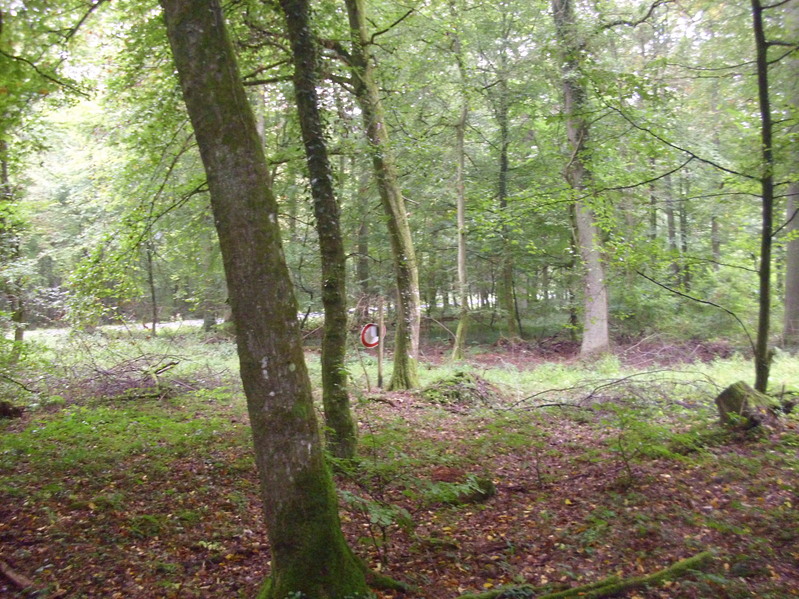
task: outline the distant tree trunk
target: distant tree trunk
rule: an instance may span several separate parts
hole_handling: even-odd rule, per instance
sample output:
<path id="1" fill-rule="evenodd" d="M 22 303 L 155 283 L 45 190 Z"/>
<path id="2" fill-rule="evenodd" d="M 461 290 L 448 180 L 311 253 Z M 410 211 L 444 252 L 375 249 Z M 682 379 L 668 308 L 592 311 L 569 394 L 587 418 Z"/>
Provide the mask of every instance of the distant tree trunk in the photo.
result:
<path id="1" fill-rule="evenodd" d="M 157 293 L 154 271 L 154 245 L 151 239 L 146 242 L 145 252 L 147 268 L 147 277 L 151 303 L 151 332 L 154 337 L 157 333 L 158 312 Z"/>
<path id="2" fill-rule="evenodd" d="M 711 218 L 711 253 L 713 260 L 713 270 L 718 271 L 720 267 L 721 251 L 721 235 L 719 221 L 717 216 L 713 215 Z"/>
<path id="3" fill-rule="evenodd" d="M 681 199 L 678 210 L 679 218 L 679 231 L 681 262 L 682 264 L 680 269 L 681 275 L 681 285 L 687 292 L 691 287 L 691 267 L 687 259 L 689 248 L 689 230 L 688 207 L 688 191 L 686 182 L 686 188 L 681 188 Z"/>
<path id="4" fill-rule="evenodd" d="M 658 225 L 657 202 L 657 197 L 655 191 L 655 183 L 650 181 L 649 188 L 649 229 L 648 236 L 651 241 L 655 241 L 657 238 Z M 654 173 L 655 167 L 655 159 L 650 157 L 649 162 L 650 168 Z"/>
<path id="5" fill-rule="evenodd" d="M 787 221 L 786 234 L 795 237 L 785 244 L 784 305 L 783 342 L 786 347 L 799 348 L 799 150 L 795 143 L 791 153 L 791 166 L 790 175 L 793 180 L 788 187 L 786 215 Z M 793 39 L 799 38 L 799 6 L 795 2 L 792 10 L 789 10 L 786 20 Z M 790 63 L 795 73 L 799 70 L 799 58 L 793 58 Z M 799 95 L 794 87 L 793 101 L 794 106 L 799 105 Z"/>
<path id="6" fill-rule="evenodd" d="M 455 182 L 456 204 L 457 246 L 457 274 L 459 315 L 452 355 L 452 361 L 463 360 L 470 315 L 468 301 L 468 288 L 466 250 L 466 206 L 464 173 L 465 169 L 465 134 L 469 109 L 467 93 L 467 76 L 459 32 L 457 28 L 453 33 L 453 44 L 452 49 L 458 66 L 460 79 L 460 98 L 461 104 L 459 117 L 455 125 L 455 159 L 456 163 Z M 450 15 L 460 24 L 460 16 L 456 3 L 450 2 Z"/>
<path id="7" fill-rule="evenodd" d="M 772 140 L 772 118 L 770 105 L 768 71 L 768 43 L 765 37 L 763 18 L 763 7 L 760 0 L 751 0 L 756 56 L 758 95 L 761 123 L 761 177 L 762 217 L 759 274 L 759 302 L 758 325 L 755 351 L 756 391 L 767 392 L 771 358 L 768 345 L 771 309 L 771 263 L 773 224 L 774 183 L 773 179 L 774 163 Z"/>
<path id="8" fill-rule="evenodd" d="M 571 0 L 552 0 L 553 14 L 562 54 L 562 83 L 567 133 L 571 148 L 572 158 L 566 170 L 566 177 L 571 187 L 579 193 L 585 194 L 590 187 L 591 174 L 584 162 L 583 156 L 589 133 L 589 127 L 584 115 L 586 107 L 586 92 L 580 76 L 580 55 L 582 51 L 575 29 L 576 24 Z M 573 219 L 576 232 L 576 240 L 584 268 L 583 284 L 584 296 L 583 335 L 580 354 L 586 356 L 609 351 L 608 304 L 604 268 L 602 262 L 599 236 L 593 212 L 588 204 L 582 199 L 577 199 L 573 205 Z"/>
<path id="9" fill-rule="evenodd" d="M 510 102 L 508 86 L 507 50 L 508 34 L 507 27 L 503 27 L 502 48 L 497 76 L 497 94 L 496 119 L 499 126 L 499 154 L 498 197 L 499 213 L 502 220 L 501 229 L 501 250 L 499 279 L 497 289 L 497 302 L 504 318 L 508 338 L 515 339 L 520 338 L 520 331 L 517 324 L 514 299 L 514 263 L 512 255 L 511 229 L 508 223 L 509 214 L 508 195 L 509 153 L 510 140 L 509 129 L 509 116 Z"/>
<path id="10" fill-rule="evenodd" d="M 669 174 L 665 179 L 667 197 L 665 202 L 666 208 L 668 239 L 668 245 L 670 264 L 669 268 L 674 281 L 678 281 L 680 274 L 679 257 L 679 250 L 677 228 L 677 217 L 674 207 L 673 189 L 671 183 L 671 178 Z"/>
<path id="11" fill-rule="evenodd" d="M 0 259 L 4 262 L 13 262 L 19 259 L 20 249 L 17 224 L 15 223 L 11 205 L 15 202 L 8 171 L 7 144 L 6 140 L 0 140 Z M 4 284 L 3 289 L 11 309 L 11 320 L 14 324 L 14 339 L 15 343 L 8 361 L 15 364 L 20 357 L 22 349 L 21 345 L 24 339 L 25 325 L 25 306 L 22 298 L 23 290 L 18 280 L 9 280 Z"/>
<path id="12" fill-rule="evenodd" d="M 321 297 L 324 308 L 324 328 L 321 349 L 321 362 L 324 412 L 328 432 L 327 445 L 332 455 L 341 458 L 354 458 L 357 442 L 357 430 L 350 409 L 345 362 L 348 318 L 346 299 L 346 259 L 340 228 L 340 211 L 333 187 L 333 172 L 329 162 L 322 122 L 319 112 L 316 88 L 317 52 L 309 20 L 307 0 L 279 0 L 285 16 L 293 55 L 295 97 L 306 155 L 321 257 L 322 281 Z"/>
<path id="13" fill-rule="evenodd" d="M 794 181 L 789 187 L 787 205 L 787 217 L 789 224 L 786 228 L 786 234 L 797 236 L 786 244 L 785 255 L 785 296 L 783 342 L 787 347 L 799 347 L 799 182 Z"/>
<path id="14" fill-rule="evenodd" d="M 398 295 L 398 318 L 394 349 L 394 365 L 389 390 L 410 389 L 419 387 L 418 368 L 420 321 L 420 305 L 418 268 L 404 201 L 398 182 L 394 156 L 391 150 L 378 88 L 374 76 L 374 66 L 369 47 L 371 42 L 367 31 L 363 0 L 345 0 L 352 38 L 351 63 L 355 93 L 361 109 L 379 192 L 386 216 L 394 263 Z"/>
<path id="15" fill-rule="evenodd" d="M 368 185 L 368 178 L 365 172 L 360 175 L 357 191 L 357 202 L 360 220 L 357 233 L 357 240 L 358 254 L 356 262 L 356 276 L 361 294 L 365 297 L 369 297 L 373 291 L 371 287 L 371 278 L 369 258 L 369 229 L 370 219 Z"/>
<path id="16" fill-rule="evenodd" d="M 247 401 L 272 556 L 272 576 L 260 596 L 268 599 L 299 595 L 324 599 L 369 594 L 362 565 L 349 549 L 341 531 L 334 488 L 323 454 L 297 316 L 297 306 L 280 239 L 277 204 L 269 186 L 267 166 L 253 116 L 240 77 L 218 0 L 162 0 L 168 37 L 207 177 L 236 331 L 241 376 Z"/>

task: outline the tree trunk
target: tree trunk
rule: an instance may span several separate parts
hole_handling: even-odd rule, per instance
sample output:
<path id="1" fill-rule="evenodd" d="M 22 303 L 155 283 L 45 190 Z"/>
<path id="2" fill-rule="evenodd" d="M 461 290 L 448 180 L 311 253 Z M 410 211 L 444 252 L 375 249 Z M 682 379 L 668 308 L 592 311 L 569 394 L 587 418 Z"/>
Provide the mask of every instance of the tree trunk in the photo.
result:
<path id="1" fill-rule="evenodd" d="M 466 72 L 460 37 L 457 28 L 453 33 L 453 51 L 459 70 L 461 103 L 460 114 L 455 126 L 456 148 L 456 171 L 455 175 L 457 236 L 457 274 L 459 315 L 452 355 L 452 361 L 463 360 L 469 321 L 468 288 L 466 252 L 466 223 L 465 210 L 466 206 L 464 173 L 465 169 L 465 132 L 467 123 L 469 106 L 468 105 Z M 450 2 L 450 15 L 460 24 L 460 16 L 455 3 Z"/>
<path id="2" fill-rule="evenodd" d="M 502 233 L 501 238 L 502 243 L 500 261 L 499 283 L 497 289 L 497 301 L 506 325 L 507 336 L 511 339 L 516 339 L 520 337 L 520 332 L 516 318 L 514 298 L 514 266 L 508 221 L 509 212 L 508 201 L 509 147 L 509 98 L 507 64 L 507 29 L 503 28 L 502 48 L 498 75 L 498 102 L 496 114 L 500 134 L 499 147 L 498 201 L 500 217 L 502 221 L 501 229 Z"/>
<path id="3" fill-rule="evenodd" d="M 272 557 L 272 576 L 260 596 L 279 598 L 303 595 L 315 598 L 337 598 L 368 594 L 362 565 L 349 549 L 341 531 L 334 488 L 324 458 L 302 346 L 296 302 L 281 244 L 276 202 L 268 183 L 268 170 L 252 114 L 240 77 L 218 0 L 162 0 L 170 44 L 207 177 L 233 314 L 242 379 L 250 417 Z"/>
<path id="4" fill-rule="evenodd" d="M 786 244 L 785 273 L 785 296 L 783 338 L 783 343 L 788 347 L 799 347 L 799 182 L 792 182 L 789 187 L 787 203 L 787 218 L 789 223 L 786 229 L 786 234 L 796 236 Z"/>
<path id="5" fill-rule="evenodd" d="M 0 238 L 0 259 L 4 262 L 13 262 L 19 259 L 20 249 L 17 225 L 14 221 L 13 209 L 14 195 L 12 190 L 8 171 L 7 144 L 6 140 L 0 140 L 0 212 Z M 2 287 L 11 308 L 11 320 L 14 324 L 14 344 L 8 361 L 13 364 L 19 360 L 22 350 L 25 328 L 25 306 L 22 298 L 23 290 L 19 279 L 7 281 Z"/>
<path id="6" fill-rule="evenodd" d="M 785 245 L 785 260 L 783 342 L 786 347 L 799 348 L 799 148 L 794 144 L 790 157 L 791 163 L 790 176 L 792 180 L 788 188 L 786 206 L 786 235 L 793 236 Z M 793 8 L 789 10 L 786 20 L 791 37 L 795 40 L 799 35 L 799 5 L 794 4 Z M 791 60 L 791 66 L 795 72 L 799 71 L 799 57 Z M 794 90 L 793 99 L 794 106 L 799 105 L 799 95 Z"/>
<path id="7" fill-rule="evenodd" d="M 771 358 L 768 346 L 768 338 L 770 326 L 771 302 L 771 260 L 773 224 L 774 183 L 773 179 L 774 161 L 772 143 L 772 119 L 770 105 L 768 74 L 768 43 L 765 37 L 763 18 L 763 9 L 760 0 L 752 0 L 753 29 L 755 40 L 758 89 L 758 94 L 761 122 L 761 177 L 762 217 L 759 274 L 759 306 L 757 335 L 754 360 L 756 376 L 755 389 L 761 392 L 767 392 Z"/>
<path id="8" fill-rule="evenodd" d="M 357 191 L 357 203 L 359 210 L 360 221 L 357 233 L 357 240 L 358 254 L 356 264 L 356 276 L 362 297 L 370 297 L 373 291 L 371 283 L 371 275 L 369 259 L 369 226 L 370 218 L 368 184 L 368 178 L 365 170 L 360 176 Z"/>
<path id="9" fill-rule="evenodd" d="M 154 271 L 154 245 L 151 239 L 146 244 L 145 250 L 147 269 L 147 277 L 151 303 L 151 332 L 154 337 L 157 333 L 158 311 L 157 294 Z"/>
<path id="10" fill-rule="evenodd" d="M 670 174 L 664 178 L 667 196 L 665 204 L 666 208 L 668 239 L 668 246 L 670 261 L 670 269 L 673 281 L 678 282 L 680 275 L 679 254 L 679 250 L 677 228 L 677 215 L 675 214 L 673 192 Z"/>
<path id="11" fill-rule="evenodd" d="M 321 255 L 322 285 L 321 293 L 325 316 L 321 352 L 321 362 L 324 412 L 328 432 L 327 445 L 332 455 L 341 458 L 354 458 L 357 441 L 357 430 L 351 414 L 347 383 L 347 373 L 345 363 L 348 322 L 346 299 L 346 267 L 344 246 L 340 229 L 340 209 L 333 190 L 333 174 L 329 161 L 321 117 L 319 113 L 316 86 L 317 52 L 310 26 L 307 0 L 279 0 L 285 16 L 293 55 L 295 96 L 307 161 L 314 207 L 315 221 Z"/>
<path id="12" fill-rule="evenodd" d="M 567 133 L 572 153 L 572 157 L 565 174 L 570 186 L 582 195 L 590 188 L 591 173 L 584 162 L 583 157 L 588 138 L 589 128 L 584 116 L 586 100 L 586 90 L 581 82 L 579 57 L 581 50 L 575 29 L 575 18 L 571 0 L 552 0 L 553 14 L 563 56 L 562 73 L 562 83 Z M 583 336 L 580 355 L 585 356 L 609 351 L 608 308 L 607 292 L 598 231 L 592 210 L 584 200 L 576 199 L 573 208 L 573 218 L 576 231 L 576 240 L 584 268 L 583 284 L 584 292 Z"/>
<path id="13" fill-rule="evenodd" d="M 417 263 L 404 201 L 398 182 L 394 157 L 390 147 L 379 91 L 374 76 L 374 66 L 369 48 L 370 40 L 367 32 L 363 0 L 345 0 L 349 21 L 352 41 L 351 62 L 353 85 L 362 114 L 380 196 L 386 216 L 394 263 L 398 296 L 398 323 L 395 335 L 394 364 L 389 390 L 411 389 L 419 386 L 417 364 L 419 349 L 420 317 L 419 280 Z"/>

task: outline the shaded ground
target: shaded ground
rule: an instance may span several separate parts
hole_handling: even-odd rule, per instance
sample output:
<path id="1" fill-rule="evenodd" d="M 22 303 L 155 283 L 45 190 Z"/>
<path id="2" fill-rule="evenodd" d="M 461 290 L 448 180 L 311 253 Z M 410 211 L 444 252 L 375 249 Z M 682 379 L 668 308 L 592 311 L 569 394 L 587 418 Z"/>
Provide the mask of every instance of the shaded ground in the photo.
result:
<path id="1" fill-rule="evenodd" d="M 621 412 L 617 406 L 515 411 L 429 405 L 413 394 L 375 394 L 355 406 L 362 432 L 361 465 L 339 477 L 345 531 L 355 549 L 376 567 L 419 588 L 412 597 L 442 599 L 513 583 L 578 585 L 614 574 L 626 576 L 652 572 L 700 551 L 711 550 L 717 555 L 710 569 L 656 589 L 628 593 L 628 598 L 799 597 L 799 425 L 795 419 L 764 436 L 731 437 L 720 433 L 712 422 L 712 412 L 690 409 L 663 414 L 662 405 Z M 262 526 L 243 402 L 224 391 L 199 391 L 179 398 L 97 401 L 0 425 L 0 561 L 11 575 L 0 575 L 0 596 L 26 597 L 12 580 L 14 575 L 30 581 L 40 597 L 253 597 L 269 566 L 269 548 Z M 490 476 L 498 494 L 485 502 L 456 505 L 450 500 L 479 476 Z M 475 356 L 480 364 L 537 362 L 531 348 L 510 347 Z M 630 360 L 671 360 L 675 353 L 700 358 L 707 348 L 670 350 L 641 345 L 630 349 Z M 571 359 L 566 349 L 546 349 L 560 359 Z"/>

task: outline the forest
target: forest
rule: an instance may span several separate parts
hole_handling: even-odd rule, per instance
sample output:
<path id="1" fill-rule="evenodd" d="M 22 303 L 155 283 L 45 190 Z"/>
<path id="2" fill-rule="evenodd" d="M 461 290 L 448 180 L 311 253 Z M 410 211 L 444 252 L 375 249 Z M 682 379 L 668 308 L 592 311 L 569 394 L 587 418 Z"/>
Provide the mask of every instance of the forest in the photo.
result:
<path id="1" fill-rule="evenodd" d="M 342 599 L 683 598 L 786 598 L 799 595 L 799 196 L 799 0 L 716 2 L 706 0 L 0 0 L 0 594 L 11 597 Z"/>

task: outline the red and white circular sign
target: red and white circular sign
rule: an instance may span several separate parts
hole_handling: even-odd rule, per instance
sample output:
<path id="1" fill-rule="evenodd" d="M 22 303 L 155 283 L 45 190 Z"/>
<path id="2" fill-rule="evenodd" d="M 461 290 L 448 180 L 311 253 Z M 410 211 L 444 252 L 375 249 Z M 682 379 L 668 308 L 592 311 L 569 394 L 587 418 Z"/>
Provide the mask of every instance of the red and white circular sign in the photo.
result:
<path id="1" fill-rule="evenodd" d="M 380 337 L 378 324 L 370 323 L 364 326 L 361 332 L 361 341 L 362 345 L 368 348 L 372 348 L 378 345 Z"/>

